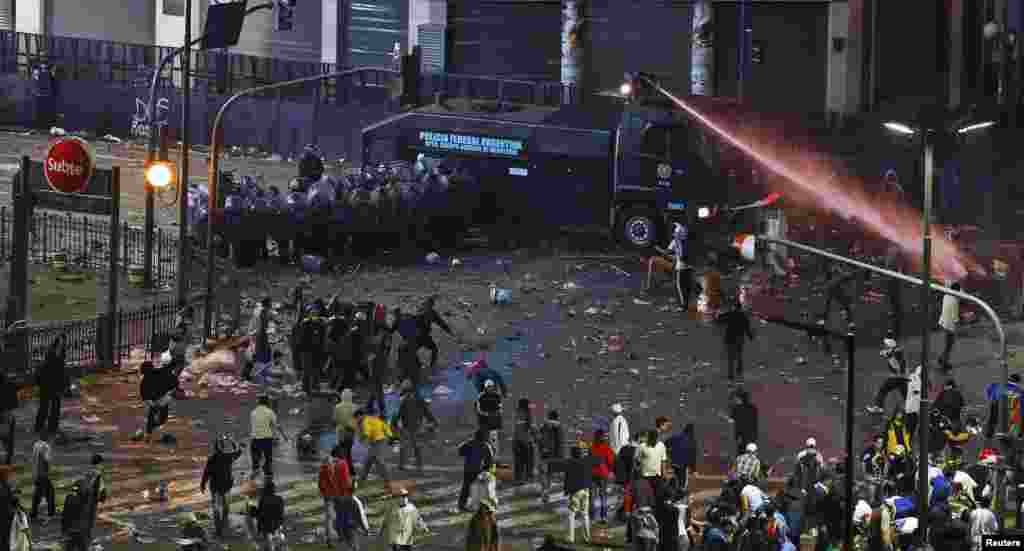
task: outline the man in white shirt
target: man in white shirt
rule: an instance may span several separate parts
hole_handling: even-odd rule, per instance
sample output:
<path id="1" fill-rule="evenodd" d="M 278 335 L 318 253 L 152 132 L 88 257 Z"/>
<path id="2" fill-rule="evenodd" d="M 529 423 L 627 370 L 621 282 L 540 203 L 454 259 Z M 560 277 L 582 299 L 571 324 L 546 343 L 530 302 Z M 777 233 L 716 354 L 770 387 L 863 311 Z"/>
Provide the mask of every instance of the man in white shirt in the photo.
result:
<path id="1" fill-rule="evenodd" d="M 610 423 L 609 430 L 609 445 L 618 457 L 619 452 L 629 441 L 629 430 L 628 423 L 623 414 L 623 406 L 619 403 L 614 403 L 611 407 L 614 416 Z"/>
<path id="2" fill-rule="evenodd" d="M 649 482 L 652 488 L 658 490 L 665 473 L 664 466 L 668 459 L 666 446 L 657 440 L 657 433 L 654 431 L 649 431 L 641 441 L 642 443 L 637 451 L 637 455 L 636 462 L 641 478 Z"/>
<path id="3" fill-rule="evenodd" d="M 919 419 L 919 415 L 922 391 L 921 371 L 922 367 L 919 364 L 911 374 L 908 383 L 908 389 L 904 409 L 907 429 L 912 438 L 915 433 Z"/>
<path id="4" fill-rule="evenodd" d="M 959 298 L 952 295 L 943 295 L 941 314 L 939 321 L 939 325 L 943 331 L 945 336 L 944 350 L 939 359 L 940 364 L 947 372 L 951 370 L 952 366 L 949 361 L 952 349 L 955 342 L 956 332 L 960 316 L 959 307 Z M 960 291 L 961 287 L 959 283 L 955 283 L 951 286 L 951 290 Z"/>

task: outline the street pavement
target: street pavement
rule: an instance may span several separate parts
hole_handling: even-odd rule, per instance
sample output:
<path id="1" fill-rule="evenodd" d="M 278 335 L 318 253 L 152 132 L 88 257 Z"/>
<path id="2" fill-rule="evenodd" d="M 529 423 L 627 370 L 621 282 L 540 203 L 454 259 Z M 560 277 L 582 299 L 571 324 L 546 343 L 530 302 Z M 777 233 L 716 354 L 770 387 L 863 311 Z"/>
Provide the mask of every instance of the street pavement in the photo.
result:
<path id="1" fill-rule="evenodd" d="M 633 431 L 652 429 L 655 416 L 669 416 L 677 429 L 694 422 L 700 446 L 701 473 L 723 472 L 734 453 L 720 330 L 692 311 L 683 312 L 673 300 L 669 284 L 649 294 L 639 290 L 645 274 L 636 255 L 576 259 L 564 246 L 560 257 L 549 251 L 460 251 L 462 266 L 395 261 L 387 257 L 324 276 L 302 276 L 293 268 L 265 267 L 236 274 L 232 287 L 219 289 L 218 301 L 250 301 L 264 294 L 285 304 L 295 285 L 305 286 L 307 295 L 379 302 L 409 311 L 427 294 L 439 294 L 439 307 L 467 347 L 441 335 L 442 355 L 429 392 L 442 426 L 428 443 L 426 473 L 403 476 L 437 535 L 424 548 L 462 548 L 467 516 L 451 514 L 462 478 L 455 446 L 472 433 L 472 426 L 462 422 L 469 398 L 458 365 L 485 353 L 490 364 L 504 371 L 511 390 L 504 421 L 509 428 L 515 399 L 532 398 L 536 423 L 557 408 L 568 431 L 587 434 L 607 421 L 610 403 L 622 402 Z M 137 397 L 138 374 L 129 371 L 96 376 L 83 384 L 83 398 L 66 402 L 63 428 L 84 442 L 56 447 L 58 502 L 95 451 L 107 455 L 112 499 L 101 507 L 101 535 L 117 541 L 166 541 L 179 534 L 173 512 L 206 510 L 206 499 L 196 491 L 210 441 L 224 431 L 246 438 L 255 389 L 201 387 L 194 381 L 185 384 L 194 397 L 175 404 L 167 431 L 177 438 L 177 446 L 143 446 L 128 438 L 140 424 L 142 409 Z M 760 442 L 761 459 L 786 471 L 806 437 L 815 437 L 826 458 L 842 458 L 845 444 L 846 368 L 797 331 L 757 320 L 755 341 L 747 346 L 746 386 L 760 411 Z M 885 420 L 863 411 L 888 372 L 879 354 L 887 314 L 878 289 L 867 289 L 854 311 L 858 338 L 855 359 L 855 454 Z M 502 484 L 499 518 L 513 549 L 524 549 L 546 533 L 565 535 L 564 499 L 543 507 L 536 487 Z M 311 538 L 322 517 L 314 464 L 298 460 L 293 446 L 284 444 L 277 449 L 277 478 L 289 509 L 288 531 L 293 542 Z M 982 322 L 965 328 L 953 356 L 954 372 L 972 413 L 985 414 L 984 386 L 1001 379 L 990 329 Z M 814 273 L 791 285 L 754 297 L 755 314 L 799 321 L 805 311 L 814 319 L 824 302 Z M 17 481 L 26 505 L 31 491 L 28 466 L 35 401 L 26 401 L 18 412 Z M 140 185 L 126 202 L 131 217 L 141 209 L 141 154 L 128 148 L 101 150 L 100 163 L 131 164 Z M 280 410 L 286 431 L 294 435 L 312 423 L 308 405 L 299 398 L 285 398 Z M 44 137 L 0 136 L 0 163 L 14 163 L 16 155 L 46 147 Z M 388 500 L 384 482 L 372 481 L 358 492 L 366 498 L 372 523 L 378 521 Z M 294 164 L 239 161 L 239 167 L 266 166 L 268 180 L 291 177 Z M 512 290 L 513 302 L 502 307 L 488 303 L 490 284 Z M 750 269 L 725 274 L 726 294 L 757 273 Z M 162 480 L 170 483 L 170 500 L 162 503 L 147 497 Z M 903 343 L 911 361 L 919 356 L 920 338 L 908 337 Z M 622 353 L 608 352 L 610 336 L 623 336 L 627 346 Z M 1009 325 L 1013 348 L 1024 342 L 1024 327 Z M 56 536 L 56 523 L 39 528 L 38 539 L 47 542 Z M 238 480 L 249 474 L 248 456 L 236 463 Z M 157 209 L 161 224 L 174 219 L 169 209 Z M 612 542 L 621 542 L 621 525 L 608 530 Z M 510 444 L 503 443 L 502 462 L 511 463 Z M 908 323 L 908 335 L 920 335 L 920 323 Z M 932 355 L 940 351 L 941 338 L 932 335 Z M 838 330 L 846 323 L 834 315 L 829 326 Z M 0 203 L 7 201 L 8 188 L 0 182 Z M 944 379 L 935 374 L 933 397 Z M 909 304 L 908 317 L 919 316 L 915 305 Z M 321 450 L 330 448 L 330 437 L 323 438 Z"/>
<path id="2" fill-rule="evenodd" d="M 536 423 L 557 408 L 570 435 L 579 430 L 586 436 L 608 421 L 610 403 L 622 402 L 633 431 L 652 429 L 655 416 L 668 415 L 678 431 L 688 421 L 696 424 L 703 473 L 722 473 L 734 454 L 719 330 L 692 312 L 683 312 L 673 301 L 668 285 L 647 295 L 639 290 L 643 275 L 638 258 L 568 259 L 540 251 L 467 251 L 461 265 L 386 262 L 328 276 L 301 276 L 292 268 L 266 267 L 239 274 L 236 286 L 243 302 L 266 294 L 283 303 L 296 284 L 305 285 L 308 297 L 338 294 L 346 300 L 372 300 L 409 311 L 427 294 L 439 294 L 439 308 L 466 346 L 438 336 L 443 351 L 429 391 L 442 427 L 427 441 L 425 474 L 402 475 L 437 535 L 427 541 L 427 548 L 462 548 L 467 516 L 448 514 L 456 501 L 462 474 L 455 447 L 474 430 L 465 420 L 469 398 L 459 364 L 485 354 L 490 364 L 503 371 L 511 389 L 504 422 L 510 429 L 514 402 L 522 396 L 532 398 Z M 184 385 L 194 396 L 174 404 L 167 431 L 178 439 L 176 446 L 142 445 L 129 440 L 141 421 L 142 407 L 137 398 L 138 373 L 127 371 L 100 375 L 83 382 L 83 398 L 67 402 L 63 426 L 73 435 L 89 436 L 88 442 L 56 448 L 59 502 L 72 479 L 80 475 L 94 451 L 108 456 L 112 499 L 101 507 L 102 533 L 119 540 L 164 541 L 179 534 L 172 513 L 206 510 L 206 499 L 196 491 L 210 441 L 225 431 L 245 439 L 257 389 L 240 386 L 199 385 L 195 378 Z M 845 370 L 800 333 L 756 320 L 756 339 L 747 348 L 746 385 L 760 411 L 762 459 L 785 472 L 805 439 L 814 436 L 827 459 L 844 455 Z M 888 372 L 879 356 L 884 306 L 869 300 L 854 310 L 861 336 L 856 355 L 854 444 L 858 449 L 885 419 L 866 414 L 863 408 Z M 524 549 L 547 533 L 565 536 L 564 498 L 547 506 L 540 503 L 537 487 L 502 484 L 499 518 L 514 549 Z M 284 443 L 277 449 L 277 477 L 289 507 L 288 532 L 294 542 L 313 537 L 322 517 L 314 463 L 299 461 L 294 446 Z M 983 387 L 1001 377 L 987 328 L 980 324 L 966 328 L 952 358 L 971 412 L 984 413 Z M 809 280 L 755 299 L 754 312 L 798 319 L 803 311 L 819 311 L 823 299 Z M 31 437 L 25 433 L 35 412 L 35 403 L 27 400 L 18 412 L 20 430 L 15 462 L 25 503 L 31 491 L 27 477 Z M 320 408 L 295 397 L 283 399 L 280 410 L 285 430 L 293 436 L 317 422 Z M 388 500 L 384 482 L 371 480 L 358 494 L 366 498 L 372 522 L 378 522 Z M 490 282 L 512 290 L 513 303 L 499 307 L 488 302 Z M 170 482 L 170 501 L 157 503 L 150 497 L 161 480 Z M 624 337 L 627 348 L 621 353 L 608 352 L 607 341 L 612 334 Z M 911 359 L 916 357 L 920 339 L 908 338 L 904 344 Z M 238 480 L 249 474 L 248 456 L 236 463 Z M 39 531 L 40 540 L 52 540 L 57 527 L 51 523 Z M 510 442 L 504 441 L 501 462 L 511 463 Z M 621 543 L 621 525 L 609 529 L 610 540 Z M 1024 329 L 1011 325 L 1012 343 L 1019 343 Z M 728 274 L 727 293 L 745 274 Z M 328 435 L 319 442 L 323 452 L 333 444 Z M 939 351 L 940 338 L 933 336 L 932 353 Z M 943 379 L 934 377 L 933 395 Z M 365 452 L 356 447 L 357 464 Z"/>

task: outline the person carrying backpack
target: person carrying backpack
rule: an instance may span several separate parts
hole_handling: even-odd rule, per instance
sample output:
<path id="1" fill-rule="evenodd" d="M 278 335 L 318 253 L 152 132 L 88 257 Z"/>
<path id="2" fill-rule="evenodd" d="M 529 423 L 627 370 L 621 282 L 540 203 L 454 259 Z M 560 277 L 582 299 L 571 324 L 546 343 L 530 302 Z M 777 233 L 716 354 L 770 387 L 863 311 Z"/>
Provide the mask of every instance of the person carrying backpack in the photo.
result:
<path id="1" fill-rule="evenodd" d="M 540 428 L 539 449 L 539 454 L 543 471 L 541 481 L 541 494 L 542 500 L 545 504 L 548 500 L 554 474 L 562 469 L 562 463 L 565 457 L 565 438 L 564 429 L 559 422 L 559 415 L 557 411 L 550 411 L 546 423 Z"/>
<path id="2" fill-rule="evenodd" d="M 205 493 L 208 481 L 210 486 L 210 504 L 215 533 L 219 537 L 223 535 L 228 519 L 229 509 L 227 497 L 234 485 L 232 466 L 242 454 L 241 448 L 230 436 L 225 434 L 220 437 L 215 445 L 214 453 L 209 456 L 203 471 L 200 486 L 200 493 Z"/>

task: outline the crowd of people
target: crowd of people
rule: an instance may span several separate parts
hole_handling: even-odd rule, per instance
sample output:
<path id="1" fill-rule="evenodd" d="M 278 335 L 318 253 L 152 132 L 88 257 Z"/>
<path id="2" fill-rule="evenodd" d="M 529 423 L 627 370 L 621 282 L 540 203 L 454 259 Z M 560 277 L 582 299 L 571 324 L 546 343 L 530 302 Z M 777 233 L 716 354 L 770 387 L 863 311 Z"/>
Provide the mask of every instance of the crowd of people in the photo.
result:
<path id="1" fill-rule="evenodd" d="M 511 396 L 506 379 L 483 358 L 462 367 L 472 393 L 468 412 L 476 421 L 477 431 L 458 447 L 464 475 L 454 515 L 466 514 L 467 548 L 476 551 L 500 549 L 498 484 L 537 484 L 540 504 L 564 498 L 568 507 L 566 542 L 594 542 L 593 525 L 626 525 L 626 543 L 642 551 L 678 551 L 693 548 L 721 551 L 793 550 L 809 537 L 819 551 L 836 549 L 853 529 L 852 550 L 909 550 L 928 542 L 937 550 L 980 549 L 981 538 L 1000 530 L 992 502 L 1008 498 L 996 491 L 995 477 L 1004 460 L 987 444 L 973 464 L 964 455 L 969 443 L 979 430 L 993 438 L 995 411 L 986 430 L 964 413 L 965 401 L 952 374 L 951 356 L 960 315 L 955 297 L 944 297 L 938 323 L 946 342 L 938 363 L 947 376 L 929 419 L 920 419 L 922 365 L 911 369 L 899 344 L 902 309 L 898 296 L 890 296 L 892 324 L 879 356 L 890 372 L 866 411 L 883 416 L 888 397 L 896 391 L 904 400 L 884 419 L 884 429 L 865 444 L 857 472 L 847 473 L 842 462 L 827 462 L 813 437 L 791 455 L 793 470 L 782 482 L 759 456 L 761 431 L 757 405 L 744 387 L 744 347 L 756 337 L 742 295 L 723 301 L 719 274 L 712 268 L 698 286 L 685 258 L 687 229 L 677 224 L 670 245 L 647 266 L 673 273 L 680 300 L 685 306 L 699 293 L 698 306 L 722 328 L 736 454 L 719 494 L 697 502 L 690 491 L 701 463 L 693 423 L 674 433 L 672 419 L 658 416 L 651 430 L 631 431 L 624 406 L 613 403 L 609 423 L 590 434 L 568 433 L 557 410 L 548 410 L 544 420 L 534 420 L 531 401 L 524 397 L 514 403 L 510 450 L 502 450 L 506 400 Z M 295 438 L 300 454 L 322 457 L 318 480 L 325 513 L 323 533 L 328 543 L 352 550 L 373 533 L 359 489 L 372 480 L 397 481 L 389 466 L 392 446 L 398 445 L 398 470 L 423 473 L 425 435 L 440 425 L 422 391 L 439 358 L 439 346 L 432 335 L 434 326 L 461 341 L 436 310 L 436 297 L 427 298 L 414 313 L 370 302 L 351 304 L 336 298 L 295 303 L 296 318 L 289 333 L 290 358 L 307 397 L 331 397 L 336 442 L 326 454 L 308 434 Z M 38 521 L 40 511 L 57 516 L 50 470 L 68 378 L 64 363 L 66 338 L 55 338 L 36 376 L 40 397 L 31 462 L 34 485 L 31 511 L 22 511 L 7 480 L 12 469 L 0 467 L 0 507 L 10 506 L 7 528 Z M 276 402 L 269 393 L 261 395 L 250 416 L 250 476 L 239 487 L 246 499 L 245 528 L 254 542 L 268 550 L 281 546 L 286 500 L 276 491 L 274 461 L 277 442 L 293 440 L 279 425 Z M 146 409 L 137 438 L 150 443 L 167 420 L 185 367 L 192 313 L 186 310 L 177 317 L 165 353 L 141 366 L 140 396 Z M 209 493 L 213 536 L 224 537 L 229 525 L 228 496 L 235 490 L 234 467 L 244 449 L 231 435 L 217 438 L 202 474 L 200 490 Z M 107 497 L 99 454 L 63 505 L 61 525 L 69 549 L 88 549 L 99 503 Z M 242 377 L 270 389 L 284 355 L 271 342 L 274 313 L 269 297 L 252 312 Z M 396 551 L 410 549 L 432 532 L 414 503 L 414 489 L 391 484 L 392 498 L 378 534 Z M 822 325 L 829 322 L 833 303 L 851 318 L 851 289 L 860 274 L 829 271 Z M 918 454 L 929 456 L 928 534 L 919 531 Z M 7 464 L 13 453 L 15 395 L 0 412 L 0 425 L 8 424 Z M 184 534 L 198 549 L 208 536 L 193 516 L 183 520 Z M 988 392 L 993 405 L 1004 392 L 1020 395 L 1017 377 L 1007 389 L 995 384 Z M 916 439 L 918 424 L 928 422 L 934 436 L 923 451 Z M 367 451 L 358 472 L 352 456 L 356 441 Z M 398 389 L 398 406 L 385 402 L 392 387 Z M 845 495 L 846 477 L 854 477 L 854 495 Z M 1022 425 L 1018 401 L 1014 426 Z M 559 549 L 550 538 L 542 549 Z M 4 394 L 13 386 L 0 381 Z"/>

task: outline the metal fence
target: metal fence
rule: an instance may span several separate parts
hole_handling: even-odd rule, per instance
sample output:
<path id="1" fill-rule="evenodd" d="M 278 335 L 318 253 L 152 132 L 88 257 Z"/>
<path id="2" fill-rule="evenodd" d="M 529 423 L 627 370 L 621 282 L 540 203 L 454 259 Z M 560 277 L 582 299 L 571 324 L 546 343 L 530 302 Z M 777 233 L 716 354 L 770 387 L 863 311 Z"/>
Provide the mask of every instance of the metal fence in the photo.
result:
<path id="1" fill-rule="evenodd" d="M 110 233 L 109 222 L 92 216 L 38 212 L 33 215 L 30 239 L 29 258 L 30 262 L 41 264 L 51 263 L 59 254 L 65 254 L 68 266 L 85 270 L 104 272 L 108 269 L 110 256 L 109 237 Z M 173 284 L 177 274 L 177 236 L 158 228 L 154 234 L 153 253 L 153 281 L 158 287 Z M 144 264 L 145 238 L 144 229 L 130 226 L 123 222 L 121 226 L 119 261 L 122 270 L 126 272 L 133 267 L 140 267 Z M 0 258 L 7 260 L 12 253 L 13 211 L 4 205 L 0 210 Z"/>
<path id="2" fill-rule="evenodd" d="M 0 30 L 0 73 L 15 73 L 28 78 L 34 66 L 45 61 L 54 67 L 59 80 L 97 81 L 125 87 L 145 88 L 149 86 L 153 70 L 162 58 L 173 52 L 176 48 Z M 228 95 L 251 87 L 338 71 L 343 68 L 331 63 L 293 61 L 217 51 L 192 51 L 190 75 L 194 94 Z M 488 76 L 457 74 L 426 74 L 421 77 L 421 91 L 426 99 L 440 92 L 452 97 L 491 99 L 513 103 L 558 105 L 566 98 L 576 104 L 583 99 L 574 86 L 553 82 L 511 80 Z M 274 96 L 292 98 L 313 95 L 320 104 L 346 104 L 352 100 L 351 87 L 392 87 L 394 76 L 364 73 L 351 77 L 324 80 L 320 84 L 274 92 Z M 176 86 L 181 84 L 183 56 L 178 56 L 168 67 L 167 78 L 161 80 L 161 86 Z"/>
<path id="3" fill-rule="evenodd" d="M 56 337 L 63 335 L 67 336 L 66 360 L 68 365 L 85 370 L 96 366 L 103 354 L 99 348 L 104 340 L 101 336 L 106 326 L 106 315 L 99 315 L 93 318 L 43 323 L 12 331 L 8 338 L 8 345 L 20 340 L 27 343 L 28 353 L 16 358 L 9 356 L 3 368 L 9 376 L 16 378 L 34 373 L 34 368 L 45 359 L 46 351 Z M 180 309 L 175 300 L 171 299 L 139 309 L 119 311 L 116 318 L 114 344 L 114 361 L 118 364 L 134 350 L 142 346 L 149 352 L 160 353 L 168 340 L 163 336 L 173 328 L 176 315 Z M 195 320 L 203 319 L 203 296 L 191 298 L 189 303 L 195 310 Z M 5 329 L 6 323 L 0 319 L 0 329 Z"/>

